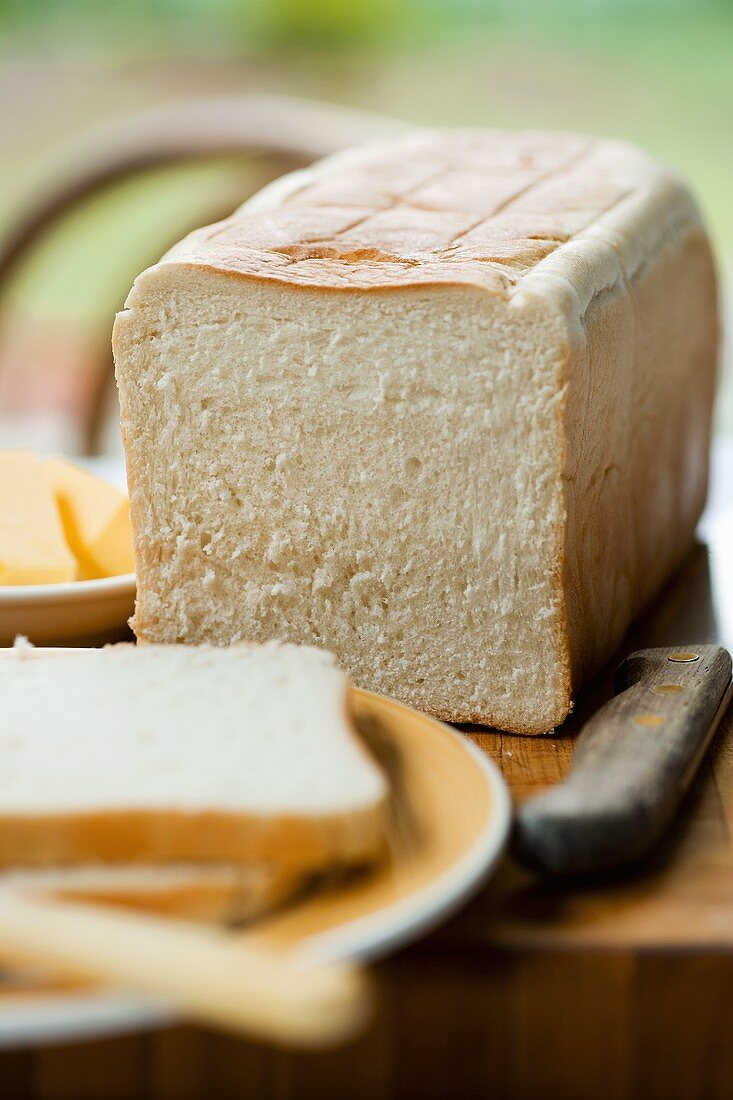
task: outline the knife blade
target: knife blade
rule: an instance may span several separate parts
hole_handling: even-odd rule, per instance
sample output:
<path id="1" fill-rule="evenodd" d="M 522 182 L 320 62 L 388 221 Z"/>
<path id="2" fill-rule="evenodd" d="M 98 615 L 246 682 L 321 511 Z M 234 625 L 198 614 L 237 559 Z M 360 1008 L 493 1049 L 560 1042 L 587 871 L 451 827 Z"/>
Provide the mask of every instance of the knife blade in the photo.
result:
<path id="1" fill-rule="evenodd" d="M 730 653 L 718 645 L 694 645 L 640 650 L 629 655 L 617 671 L 614 696 L 592 716 L 579 733 L 569 779 L 527 800 L 517 811 L 513 841 L 514 852 L 521 861 L 533 868 L 556 874 L 575 874 L 610 869 L 642 857 L 660 840 L 673 819 L 733 695 Z"/>

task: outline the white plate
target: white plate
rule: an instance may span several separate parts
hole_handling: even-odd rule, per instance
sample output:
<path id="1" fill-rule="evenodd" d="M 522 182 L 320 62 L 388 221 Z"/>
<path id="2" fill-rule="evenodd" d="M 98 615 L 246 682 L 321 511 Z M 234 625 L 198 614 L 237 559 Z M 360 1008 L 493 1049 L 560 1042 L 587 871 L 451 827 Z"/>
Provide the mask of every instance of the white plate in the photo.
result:
<path id="1" fill-rule="evenodd" d="M 127 622 L 134 610 L 136 584 L 135 573 L 107 578 L 41 585 L 0 586 L 0 646 L 11 646 L 16 636 L 23 635 L 36 645 L 89 645 L 118 638 L 125 632 Z"/>
<path id="2" fill-rule="evenodd" d="M 464 735 L 399 703 L 363 692 L 355 692 L 356 712 L 368 742 L 389 772 L 393 810 L 400 825 L 398 842 L 391 844 L 388 860 L 363 881 L 314 894 L 257 923 L 242 937 L 252 942 L 294 947 L 319 960 L 375 959 L 418 937 L 446 918 L 479 889 L 498 863 L 507 842 L 511 817 L 510 796 L 498 768 Z M 128 996 L 107 992 L 66 992 L 56 989 L 18 989 L 8 986 L 0 992 L 0 1047 L 6 1048 L 71 1041 L 141 1030 L 171 1021 L 168 1009 Z M 379 734 L 369 733 L 364 722 L 377 718 Z M 362 904 L 367 892 L 370 904 Z"/>

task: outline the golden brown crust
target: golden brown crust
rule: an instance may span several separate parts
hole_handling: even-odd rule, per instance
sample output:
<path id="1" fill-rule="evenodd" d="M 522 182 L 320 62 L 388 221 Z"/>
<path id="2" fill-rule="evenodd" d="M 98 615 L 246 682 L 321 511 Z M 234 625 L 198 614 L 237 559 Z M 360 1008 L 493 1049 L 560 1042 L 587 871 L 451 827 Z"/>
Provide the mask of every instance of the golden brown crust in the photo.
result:
<path id="1" fill-rule="evenodd" d="M 258 280 L 269 279 L 304 287 L 367 290 L 431 284 L 473 284 L 508 298 L 525 275 L 626 196 L 644 161 L 634 150 L 568 134 L 508 134 L 483 131 L 422 131 L 349 155 L 337 155 L 264 191 L 226 220 L 190 234 L 163 259 Z"/>
<path id="2" fill-rule="evenodd" d="M 357 863 L 373 858 L 383 844 L 383 806 L 371 807 L 315 817 L 281 815 L 270 819 L 251 814 L 216 811 L 194 812 L 174 811 L 167 808 L 138 810 L 112 808 L 95 812 L 22 815 L 4 814 L 0 817 L 0 867 L 26 866 L 31 867 L 101 862 L 148 865 L 167 862 L 225 862 L 236 864 L 266 863 L 283 870 L 315 870 L 333 863 Z"/>

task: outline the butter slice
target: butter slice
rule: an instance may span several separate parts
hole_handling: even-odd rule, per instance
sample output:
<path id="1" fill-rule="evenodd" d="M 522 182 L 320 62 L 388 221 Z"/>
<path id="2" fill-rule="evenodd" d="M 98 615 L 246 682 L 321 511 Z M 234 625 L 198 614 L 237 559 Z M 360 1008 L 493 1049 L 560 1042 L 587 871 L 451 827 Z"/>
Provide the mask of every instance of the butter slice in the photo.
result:
<path id="1" fill-rule="evenodd" d="M 26 585 L 65 582 L 77 579 L 78 569 L 77 563 L 65 540 L 63 528 L 53 492 L 45 475 L 42 463 L 27 450 L 0 451 L 0 585 Z"/>
<path id="2" fill-rule="evenodd" d="M 67 542 L 79 562 L 82 580 L 105 577 L 133 572 L 132 535 L 129 514 L 129 502 L 125 493 L 81 468 L 57 456 L 46 461 L 44 467 L 50 486 L 55 494 Z"/>

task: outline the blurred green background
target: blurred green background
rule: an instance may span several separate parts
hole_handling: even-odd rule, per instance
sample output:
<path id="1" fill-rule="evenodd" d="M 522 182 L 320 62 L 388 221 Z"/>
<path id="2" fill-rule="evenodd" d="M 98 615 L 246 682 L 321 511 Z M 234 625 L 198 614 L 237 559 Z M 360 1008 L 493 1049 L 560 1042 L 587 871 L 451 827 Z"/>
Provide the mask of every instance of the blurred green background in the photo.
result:
<path id="1" fill-rule="evenodd" d="M 263 92 L 309 97 L 366 109 L 420 123 L 568 129 L 633 140 L 677 167 L 692 182 L 715 240 L 722 270 L 733 265 L 733 0 L 347 0 L 97 0 L 0 0 L 0 123 L 4 169 L 0 186 L 0 232 L 6 232 L 56 170 L 71 142 L 103 123 L 149 106 L 211 96 Z M 195 223 L 235 205 L 260 181 L 259 170 L 238 157 L 147 172 L 83 205 L 36 248 L 0 302 L 0 403 L 22 426 L 35 410 L 27 408 L 37 397 L 49 424 L 84 412 L 84 400 L 64 401 L 76 378 L 93 377 L 114 315 L 137 271 Z M 733 405 L 726 388 L 718 423 L 733 431 Z M 0 435 L 15 431 L 11 415 Z M 43 381 L 53 369 L 58 387 Z"/>

